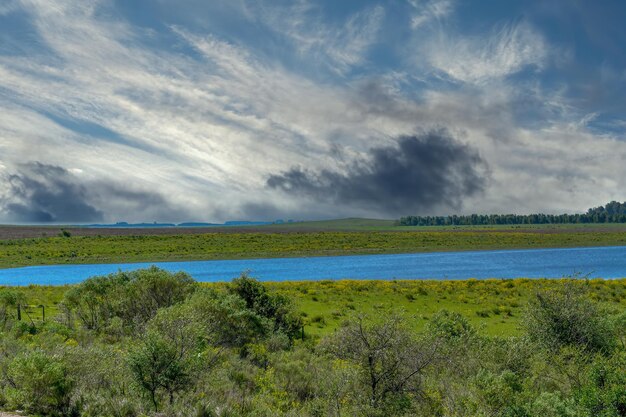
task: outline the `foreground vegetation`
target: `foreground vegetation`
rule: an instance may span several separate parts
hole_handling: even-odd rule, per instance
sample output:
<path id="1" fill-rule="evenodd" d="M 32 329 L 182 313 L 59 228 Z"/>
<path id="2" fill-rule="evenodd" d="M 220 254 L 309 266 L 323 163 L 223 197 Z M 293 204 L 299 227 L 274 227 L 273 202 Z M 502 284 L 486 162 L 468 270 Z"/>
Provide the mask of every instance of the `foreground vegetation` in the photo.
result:
<path id="1" fill-rule="evenodd" d="M 148 236 L 66 236 L 62 237 L 6 240 L 0 241 L 0 268 L 33 265 L 56 264 L 138 262 L 278 257 L 421 252 L 442 251 L 528 248 L 626 245 L 626 232 L 610 230 L 604 231 L 576 231 L 557 233 L 509 232 L 485 230 L 469 231 L 371 232 L 314 232 L 292 233 L 216 233 L 196 235 Z"/>
<path id="2" fill-rule="evenodd" d="M 578 279 L 542 280 L 309 282 L 261 284 L 245 276 L 226 284 L 199 285 L 184 273 L 173 274 L 155 268 L 90 279 L 77 286 L 9 288 L 0 291 L 0 408 L 25 410 L 34 415 L 57 416 L 353 416 L 626 416 L 626 280 L 607 281 Z M 43 322 L 39 308 L 21 310 L 22 320 L 18 322 L 16 304 L 47 305 L 47 320 Z M 498 328 L 501 321 L 513 323 Z"/>
<path id="3" fill-rule="evenodd" d="M 520 335 L 520 324 L 525 306 L 536 292 L 553 290 L 562 286 L 568 279 L 505 279 L 436 281 L 432 280 L 362 280 L 265 282 L 264 286 L 271 292 L 283 295 L 293 301 L 301 315 L 307 336 L 322 337 L 335 331 L 346 317 L 357 312 L 373 316 L 392 307 L 401 309 L 412 317 L 411 326 L 415 331 L 421 331 L 438 311 L 444 309 L 463 315 L 481 334 L 506 337 Z M 27 287 L 10 287 L 0 290 L 0 304 L 17 297 L 22 302 L 21 313 L 24 321 L 40 322 L 44 311 L 49 320 L 59 314 L 65 293 L 76 286 L 44 286 L 32 285 Z M 612 280 L 593 279 L 588 281 L 589 297 L 607 310 L 614 313 L 626 310 L 626 279 Z M 203 288 L 224 291 L 228 283 L 198 283 Z M 8 297 L 7 292 L 20 296 Z"/>

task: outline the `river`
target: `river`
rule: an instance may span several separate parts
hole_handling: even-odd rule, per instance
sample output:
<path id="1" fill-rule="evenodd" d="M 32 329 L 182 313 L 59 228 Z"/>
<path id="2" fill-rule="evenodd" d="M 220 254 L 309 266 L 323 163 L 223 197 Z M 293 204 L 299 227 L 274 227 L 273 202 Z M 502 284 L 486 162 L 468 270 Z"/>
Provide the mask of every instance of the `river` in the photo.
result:
<path id="1" fill-rule="evenodd" d="M 0 270 L 0 285 L 56 285 L 77 283 L 91 276 L 143 268 L 153 265 L 172 271 L 186 271 L 199 281 L 209 282 L 228 281 L 246 271 L 252 276 L 264 281 L 343 279 L 458 279 L 515 278 L 519 277 L 536 278 L 558 278 L 566 276 L 584 276 L 606 278 L 626 278 L 626 246 L 549 249 L 446 252 L 380 255 L 259 259 L 167 262 L 35 266 Z"/>

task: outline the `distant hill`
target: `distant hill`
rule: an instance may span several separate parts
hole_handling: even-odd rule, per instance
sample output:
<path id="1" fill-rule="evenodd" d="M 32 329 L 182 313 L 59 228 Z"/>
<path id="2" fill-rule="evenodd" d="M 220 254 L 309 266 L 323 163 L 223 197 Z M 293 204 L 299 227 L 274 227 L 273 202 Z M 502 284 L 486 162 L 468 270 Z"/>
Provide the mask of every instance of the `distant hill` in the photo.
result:
<path id="1" fill-rule="evenodd" d="M 285 223 L 281 220 L 273 222 L 243 221 L 228 221 L 222 224 L 214 223 L 197 222 L 169 223 L 160 223 L 156 222 L 150 223 L 137 223 L 119 222 L 112 224 L 92 224 L 83 226 L 81 227 L 100 228 L 158 228 L 181 227 L 213 227 L 236 226 L 252 226 L 263 225 L 280 224 Z"/>
<path id="2" fill-rule="evenodd" d="M 181 223 L 177 224 L 177 227 L 204 227 L 219 226 L 223 226 L 220 224 L 213 223 L 195 222 L 184 222 L 186 223 Z"/>
<path id="3" fill-rule="evenodd" d="M 238 226 L 259 225 L 268 225 L 278 223 L 276 222 L 264 222 L 244 221 L 228 221 L 223 224 L 225 226 Z"/>
<path id="4" fill-rule="evenodd" d="M 102 228 L 151 228 L 172 227 L 176 227 L 176 224 L 170 223 L 156 223 L 158 222 L 150 223 L 136 223 L 119 222 L 112 224 L 92 224 L 83 226 L 83 227 Z"/>

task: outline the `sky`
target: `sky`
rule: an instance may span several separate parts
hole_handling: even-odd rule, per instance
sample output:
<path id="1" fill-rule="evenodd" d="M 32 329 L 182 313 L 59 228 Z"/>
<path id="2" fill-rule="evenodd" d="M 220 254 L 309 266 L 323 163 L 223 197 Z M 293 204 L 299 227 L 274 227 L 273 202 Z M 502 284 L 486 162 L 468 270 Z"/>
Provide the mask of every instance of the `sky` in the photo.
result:
<path id="1" fill-rule="evenodd" d="M 0 223 L 62 223 L 316 219 L 348 217 L 396 218 L 405 215 L 491 213 L 580 212 L 613 200 L 626 201 L 626 7 L 624 1 L 530 0 L 341 0 L 0 0 Z"/>

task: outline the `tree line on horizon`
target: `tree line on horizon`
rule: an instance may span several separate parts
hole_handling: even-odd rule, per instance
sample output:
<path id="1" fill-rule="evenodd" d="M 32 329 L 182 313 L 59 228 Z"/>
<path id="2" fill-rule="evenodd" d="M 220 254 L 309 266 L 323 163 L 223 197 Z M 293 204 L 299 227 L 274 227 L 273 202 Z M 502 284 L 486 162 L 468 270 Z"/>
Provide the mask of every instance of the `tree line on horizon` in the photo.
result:
<path id="1" fill-rule="evenodd" d="M 541 214 L 543 213 L 525 215 L 511 214 L 482 214 L 460 215 L 438 216 L 411 216 L 401 217 L 396 224 L 400 226 L 436 226 L 465 225 L 510 225 L 533 224 L 573 224 L 620 223 L 626 223 L 626 202 L 621 203 L 616 201 L 612 201 L 606 205 L 588 209 L 586 213 L 568 214 Z"/>

